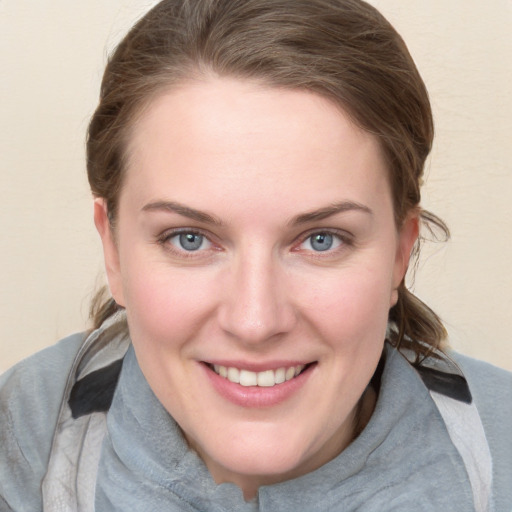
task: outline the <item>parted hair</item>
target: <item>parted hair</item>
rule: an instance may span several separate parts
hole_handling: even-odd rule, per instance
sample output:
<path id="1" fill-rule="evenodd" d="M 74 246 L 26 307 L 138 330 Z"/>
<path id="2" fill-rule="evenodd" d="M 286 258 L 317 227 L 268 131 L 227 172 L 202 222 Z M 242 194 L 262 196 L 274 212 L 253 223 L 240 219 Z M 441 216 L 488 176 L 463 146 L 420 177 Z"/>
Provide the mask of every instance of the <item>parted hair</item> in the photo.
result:
<path id="1" fill-rule="evenodd" d="M 379 142 L 387 163 L 397 229 L 411 211 L 418 211 L 427 232 L 437 231 L 445 239 L 449 230 L 439 218 L 420 208 L 420 191 L 425 161 L 431 149 L 434 131 L 430 103 L 424 83 L 402 38 L 384 17 L 373 7 L 361 0 L 163 0 L 137 22 L 111 55 L 103 76 L 99 104 L 90 122 L 87 140 L 87 163 L 88 177 L 93 195 L 105 199 L 111 226 L 115 231 L 118 201 L 129 156 L 127 148 L 131 130 L 137 118 L 157 95 L 191 79 L 209 74 L 225 77 L 255 80 L 270 86 L 311 91 L 329 99 L 343 109 L 359 127 L 372 134 Z M 398 288 L 398 302 L 390 309 L 388 339 L 396 346 L 409 346 L 420 357 L 435 348 L 442 348 L 446 332 L 438 316 L 409 290 L 403 281 Z M 104 289 L 94 299 L 91 311 L 95 328 L 119 308 Z"/>

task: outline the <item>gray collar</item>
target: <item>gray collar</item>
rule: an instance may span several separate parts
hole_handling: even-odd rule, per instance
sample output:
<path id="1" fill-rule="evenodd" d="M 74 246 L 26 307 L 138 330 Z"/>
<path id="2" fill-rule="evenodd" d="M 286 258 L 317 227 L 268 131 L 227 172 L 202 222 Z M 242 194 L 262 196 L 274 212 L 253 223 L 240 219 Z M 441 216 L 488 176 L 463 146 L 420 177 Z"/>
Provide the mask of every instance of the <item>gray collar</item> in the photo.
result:
<path id="1" fill-rule="evenodd" d="M 246 503 L 239 488 L 232 484 L 216 485 L 202 461 L 186 444 L 179 428 L 152 392 L 139 367 L 133 349 L 128 350 L 112 405 L 108 414 L 108 433 L 104 442 L 98 477 L 96 496 L 96 510 L 193 510 L 213 512 L 222 511 L 345 511 L 358 510 L 383 512 L 389 503 L 389 510 L 413 510 L 421 503 L 419 510 L 436 510 L 467 511 L 472 509 L 471 489 L 460 456 L 451 442 L 439 413 L 420 377 L 400 353 L 387 345 L 385 352 L 385 364 L 378 401 L 372 418 L 358 438 L 337 457 L 319 469 L 305 476 L 276 485 L 261 487 L 257 502 Z"/>

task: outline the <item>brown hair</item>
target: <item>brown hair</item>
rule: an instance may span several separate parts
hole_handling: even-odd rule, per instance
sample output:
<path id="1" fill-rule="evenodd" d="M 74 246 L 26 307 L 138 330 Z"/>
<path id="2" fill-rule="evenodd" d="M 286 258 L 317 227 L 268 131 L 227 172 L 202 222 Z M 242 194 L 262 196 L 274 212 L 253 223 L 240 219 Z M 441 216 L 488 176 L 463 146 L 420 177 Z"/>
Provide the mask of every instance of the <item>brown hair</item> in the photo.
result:
<path id="1" fill-rule="evenodd" d="M 207 73 L 261 81 L 272 86 L 308 90 L 328 98 L 340 106 L 358 125 L 378 138 L 388 163 L 396 223 L 399 227 L 411 209 L 419 209 L 421 184 L 425 160 L 430 151 L 433 138 L 433 121 L 427 91 L 402 38 L 377 10 L 361 0 L 163 0 L 144 16 L 130 31 L 111 56 L 103 78 L 99 105 L 90 122 L 87 144 L 88 177 L 93 194 L 106 199 L 111 223 L 115 222 L 118 198 L 123 182 L 123 171 L 126 166 L 126 146 L 135 118 L 158 93 L 188 79 Z M 447 333 L 436 314 L 409 291 L 402 281 L 397 304 L 390 311 L 390 341 L 396 345 L 407 344 L 419 355 L 440 346 Z M 95 304 L 93 310 L 95 327 L 118 308 L 113 299 Z M 441 220 L 429 213 L 419 210 L 423 221 L 448 236 L 448 230 Z"/>

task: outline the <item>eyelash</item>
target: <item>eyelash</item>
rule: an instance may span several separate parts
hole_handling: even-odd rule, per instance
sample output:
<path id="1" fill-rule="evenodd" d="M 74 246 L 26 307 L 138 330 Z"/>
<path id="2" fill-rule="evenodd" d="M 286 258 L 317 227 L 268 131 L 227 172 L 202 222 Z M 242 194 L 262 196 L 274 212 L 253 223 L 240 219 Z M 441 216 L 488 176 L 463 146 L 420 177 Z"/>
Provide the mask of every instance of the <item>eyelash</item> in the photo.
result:
<path id="1" fill-rule="evenodd" d="M 309 254 L 317 258 L 322 258 L 331 257 L 337 254 L 341 251 L 354 245 L 354 239 L 353 235 L 346 231 L 333 228 L 328 229 L 314 229 L 300 235 L 298 243 L 293 245 L 292 250 L 294 252 L 300 251 L 300 247 L 314 236 L 325 235 L 331 236 L 340 242 L 338 246 L 334 248 L 329 248 L 324 251 L 320 251 L 308 250 Z"/>
<path id="2" fill-rule="evenodd" d="M 296 238 L 297 242 L 293 244 L 291 252 L 300 252 L 300 246 L 316 235 L 328 235 L 340 241 L 339 245 L 333 249 L 329 248 L 324 251 L 320 251 L 308 250 L 309 253 L 315 257 L 319 258 L 332 256 L 345 248 L 350 247 L 354 245 L 353 235 L 348 232 L 331 228 L 329 229 L 314 229 L 302 234 Z M 157 239 L 157 243 L 165 248 L 166 250 L 183 258 L 197 258 L 200 254 L 204 255 L 205 250 L 200 248 L 194 251 L 188 251 L 184 249 L 179 249 L 170 243 L 171 239 L 180 235 L 192 235 L 204 237 L 213 248 L 213 250 L 220 251 L 220 247 L 211 240 L 211 236 L 197 229 L 191 228 L 181 228 L 163 232 Z"/>
<path id="3" fill-rule="evenodd" d="M 200 236 L 209 242 L 212 246 L 217 247 L 208 235 L 200 230 L 192 228 L 180 228 L 164 232 L 157 239 L 157 243 L 162 246 L 165 250 L 170 252 L 183 258 L 191 258 L 198 257 L 198 253 L 204 253 L 204 250 L 199 249 L 195 251 L 188 251 L 184 249 L 179 249 L 169 242 L 174 238 L 180 235 L 189 235 Z"/>

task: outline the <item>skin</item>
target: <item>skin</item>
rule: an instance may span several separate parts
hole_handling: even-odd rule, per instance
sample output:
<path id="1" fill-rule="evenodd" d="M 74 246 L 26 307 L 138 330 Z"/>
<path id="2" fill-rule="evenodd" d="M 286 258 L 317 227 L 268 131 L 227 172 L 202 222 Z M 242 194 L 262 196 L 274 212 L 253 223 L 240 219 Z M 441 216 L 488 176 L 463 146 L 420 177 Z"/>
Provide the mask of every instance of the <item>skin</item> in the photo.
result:
<path id="1" fill-rule="evenodd" d="M 103 199 L 95 201 L 95 222 L 102 239 L 109 285 L 116 302 L 126 308 L 131 335 L 139 364 L 152 390 L 181 427 L 188 442 L 203 459 L 216 482 L 235 482 L 249 500 L 261 485 L 282 481 L 310 472 L 335 457 L 354 439 L 356 413 L 360 409 L 365 422 L 370 418 L 376 396 L 366 390 L 382 352 L 389 308 L 394 305 L 418 231 L 418 217 L 412 213 L 399 228 L 395 225 L 388 173 L 376 138 L 356 127 L 338 107 L 320 96 L 304 91 L 268 88 L 251 82 L 220 78 L 207 78 L 182 85 L 156 98 L 137 121 L 129 142 L 130 160 L 121 194 L 115 234 L 110 228 Z M 203 362 L 220 362 L 260 369 L 285 362 L 312 363 L 297 389 L 272 406 L 243 406 L 225 398 L 212 384 L 211 371 Z M 186 252 L 175 229 L 204 235 L 199 250 Z M 332 248 L 319 252 L 310 235 L 332 233 Z"/>

